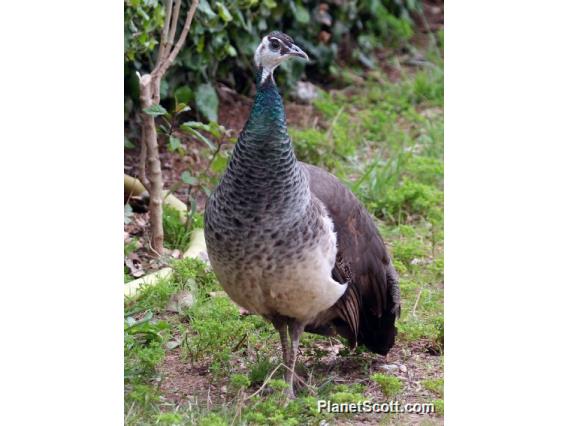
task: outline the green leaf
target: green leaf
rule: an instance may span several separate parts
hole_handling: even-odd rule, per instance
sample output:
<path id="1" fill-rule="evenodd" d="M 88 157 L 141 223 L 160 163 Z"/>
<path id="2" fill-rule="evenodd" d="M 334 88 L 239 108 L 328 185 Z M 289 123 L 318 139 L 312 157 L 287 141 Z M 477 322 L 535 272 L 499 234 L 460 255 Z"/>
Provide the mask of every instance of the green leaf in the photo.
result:
<path id="1" fill-rule="evenodd" d="M 128 149 L 136 148 L 135 147 L 135 146 L 125 135 L 124 140 L 124 147 Z"/>
<path id="2" fill-rule="evenodd" d="M 192 135 L 196 137 L 205 144 L 213 151 L 217 150 L 216 149 L 215 145 L 198 131 L 188 126 L 184 125 L 183 125 L 179 128 L 183 131 Z"/>
<path id="3" fill-rule="evenodd" d="M 192 91 L 190 87 L 188 86 L 182 86 L 178 88 L 174 91 L 174 95 L 177 102 L 180 103 L 188 104 L 190 102 L 192 95 Z"/>
<path id="4" fill-rule="evenodd" d="M 209 123 L 209 130 L 208 130 L 211 135 L 216 138 L 220 138 L 222 133 L 226 133 L 226 129 L 222 126 L 220 126 L 217 122 L 213 121 Z"/>
<path id="5" fill-rule="evenodd" d="M 169 84 L 167 80 L 163 79 L 160 82 L 160 97 L 162 98 L 166 98 L 168 94 L 169 88 Z"/>
<path id="6" fill-rule="evenodd" d="M 182 112 L 191 110 L 191 108 L 186 104 L 182 102 L 181 103 L 177 103 L 175 109 L 175 113 L 180 113 Z"/>
<path id="7" fill-rule="evenodd" d="M 197 185 L 198 183 L 198 179 L 190 175 L 188 171 L 184 171 L 181 176 L 181 180 L 185 183 L 189 185 Z"/>
<path id="8" fill-rule="evenodd" d="M 209 83 L 199 85 L 196 94 L 196 105 L 198 110 L 210 121 L 218 121 L 218 112 L 219 100 L 214 87 Z"/>
<path id="9" fill-rule="evenodd" d="M 184 130 L 184 127 L 188 127 L 192 129 L 203 130 L 209 132 L 210 132 L 210 125 L 202 122 L 194 121 L 187 121 L 181 125 L 181 129 Z"/>
<path id="10" fill-rule="evenodd" d="M 237 56 L 237 52 L 235 48 L 230 44 L 227 44 L 225 48 L 226 51 L 228 55 L 232 57 L 236 57 Z"/>
<path id="11" fill-rule="evenodd" d="M 306 24 L 310 22 L 310 15 L 307 9 L 304 7 L 300 5 L 296 5 L 295 16 L 297 21 L 302 24 Z"/>
<path id="12" fill-rule="evenodd" d="M 218 1 L 215 4 L 217 8 L 219 15 L 224 22 L 229 22 L 233 20 L 233 18 L 229 11 L 224 4 Z"/>
<path id="13" fill-rule="evenodd" d="M 264 6 L 265 6 L 269 9 L 275 8 L 277 5 L 276 1 L 274 0 L 264 0 L 263 2 Z"/>
<path id="14" fill-rule="evenodd" d="M 169 139 L 168 148 L 171 152 L 175 151 L 180 148 L 181 148 L 181 140 L 178 138 L 173 136 L 169 136 Z"/>
<path id="15" fill-rule="evenodd" d="M 163 115 L 167 114 L 167 110 L 160 105 L 156 104 L 144 109 L 143 111 L 147 114 L 154 117 Z"/>
<path id="16" fill-rule="evenodd" d="M 209 18 L 215 18 L 216 16 L 207 0 L 201 0 L 198 5 L 197 11 L 198 10 L 204 13 Z"/>
<path id="17" fill-rule="evenodd" d="M 227 166 L 228 162 L 228 158 L 223 156 L 220 154 L 215 157 L 215 158 L 212 163 L 211 166 L 212 171 L 218 174 L 219 174 L 225 170 Z"/>

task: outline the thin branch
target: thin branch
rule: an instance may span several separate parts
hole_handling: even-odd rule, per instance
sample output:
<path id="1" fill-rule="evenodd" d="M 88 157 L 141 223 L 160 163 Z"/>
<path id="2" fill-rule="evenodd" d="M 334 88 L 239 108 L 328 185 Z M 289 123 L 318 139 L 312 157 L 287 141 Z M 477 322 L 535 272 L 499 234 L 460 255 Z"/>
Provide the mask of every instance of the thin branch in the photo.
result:
<path id="1" fill-rule="evenodd" d="M 179 14 L 181 7 L 181 0 L 176 0 L 175 6 L 169 32 L 169 34 L 164 54 L 167 56 L 171 53 L 171 49 L 173 45 L 178 22 Z"/>
<path id="2" fill-rule="evenodd" d="M 332 136 L 334 127 L 337 122 L 338 119 L 343 112 L 345 105 L 342 105 L 329 126 L 329 127 L 326 133 L 326 138 L 328 141 L 331 137 Z"/>
<path id="3" fill-rule="evenodd" d="M 244 398 L 243 402 L 248 400 L 259 394 L 266 386 L 276 372 L 282 367 L 292 372 L 297 380 L 306 387 L 311 394 L 315 395 L 316 393 L 310 385 L 309 385 L 296 374 L 291 368 L 287 366 L 283 363 L 279 363 L 273 371 L 269 375 L 264 381 L 260 388 L 252 394 Z"/>
<path id="4" fill-rule="evenodd" d="M 157 67 L 167 55 L 165 51 L 166 46 L 168 38 L 168 34 L 170 26 L 171 21 L 172 5 L 172 0 L 166 0 L 166 16 L 162 30 L 158 56 Z"/>
<path id="5" fill-rule="evenodd" d="M 297 375 L 297 373 L 285 364 L 280 364 L 283 365 L 285 369 L 289 370 L 293 375 L 293 379 L 294 378 L 299 381 L 302 385 L 304 385 L 309 392 L 314 396 L 317 394 L 312 388 L 312 387 L 307 384 L 304 380 Z"/>
<path id="6" fill-rule="evenodd" d="M 421 287 L 416 299 L 416 300 L 413 307 L 412 313 L 413 317 L 416 317 L 416 310 L 418 305 L 419 299 L 420 301 L 421 294 L 423 290 L 423 287 Z"/>
<path id="7" fill-rule="evenodd" d="M 265 387 L 271 379 L 272 377 L 281 366 L 287 367 L 282 363 L 281 363 L 276 366 L 276 367 L 269 375 L 264 381 L 260 388 L 252 394 L 246 397 L 245 397 L 243 401 L 246 401 L 252 398 L 261 392 Z"/>
<path id="8" fill-rule="evenodd" d="M 190 9 L 187 14 L 183 29 L 181 33 L 179 38 L 170 54 L 161 63 L 157 64 L 156 68 L 152 72 L 153 77 L 160 79 L 175 59 L 181 48 L 185 42 L 188 33 L 199 2 L 199 0 L 192 0 L 192 3 Z"/>

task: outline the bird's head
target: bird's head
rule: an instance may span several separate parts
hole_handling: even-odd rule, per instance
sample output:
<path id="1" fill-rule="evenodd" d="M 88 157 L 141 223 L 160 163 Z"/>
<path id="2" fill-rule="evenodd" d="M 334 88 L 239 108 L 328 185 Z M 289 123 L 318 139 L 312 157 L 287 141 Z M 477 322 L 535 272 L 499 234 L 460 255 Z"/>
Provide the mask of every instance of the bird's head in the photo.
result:
<path id="1" fill-rule="evenodd" d="M 296 45 L 291 37 L 281 32 L 274 31 L 264 37 L 256 50 L 254 58 L 257 68 L 262 70 L 261 82 L 264 82 L 268 77 L 272 78 L 273 71 L 283 62 L 288 59 L 294 57 L 298 57 L 309 61 L 308 55 Z"/>

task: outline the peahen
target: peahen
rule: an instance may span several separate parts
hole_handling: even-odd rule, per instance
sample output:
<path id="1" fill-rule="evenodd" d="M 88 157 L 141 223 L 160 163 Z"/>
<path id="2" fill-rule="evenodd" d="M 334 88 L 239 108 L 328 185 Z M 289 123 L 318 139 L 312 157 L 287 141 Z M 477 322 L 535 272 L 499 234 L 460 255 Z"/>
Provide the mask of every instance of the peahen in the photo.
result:
<path id="1" fill-rule="evenodd" d="M 348 339 L 351 345 L 363 344 L 373 352 L 386 355 L 394 343 L 396 334 L 395 319 L 400 315 L 400 301 L 398 279 L 384 244 L 370 215 L 352 193 L 332 175 L 322 169 L 297 161 L 288 133 L 284 107 L 273 77 L 274 68 L 290 57 L 309 58 L 289 36 L 280 32 L 272 32 L 263 38 L 255 53 L 257 93 L 249 118 L 239 137 L 227 169 L 218 186 L 207 202 L 205 214 L 205 237 L 212 268 L 226 292 L 239 305 L 271 322 L 279 333 L 282 345 L 283 361 L 288 368 L 285 377 L 290 386 L 289 391 L 293 395 L 294 370 L 300 336 L 304 330 L 325 335 L 338 334 Z"/>

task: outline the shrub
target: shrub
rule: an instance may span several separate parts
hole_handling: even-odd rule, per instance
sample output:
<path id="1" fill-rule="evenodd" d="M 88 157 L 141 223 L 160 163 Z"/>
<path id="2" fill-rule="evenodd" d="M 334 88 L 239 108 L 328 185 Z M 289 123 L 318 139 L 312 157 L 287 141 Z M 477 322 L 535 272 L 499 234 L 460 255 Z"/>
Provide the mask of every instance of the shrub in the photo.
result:
<path id="1" fill-rule="evenodd" d="M 253 69 L 253 54 L 260 38 L 273 29 L 289 33 L 306 51 L 312 60 L 306 69 L 306 74 L 321 79 L 339 73 L 334 63 L 340 52 L 349 61 L 356 62 L 366 67 L 375 65 L 370 51 L 383 45 L 398 46 L 405 43 L 413 34 L 411 14 L 419 9 L 421 4 L 420 0 L 372 0 L 322 3 L 314 0 L 253 0 L 215 1 L 201 0 L 186 43 L 162 84 L 162 97 L 173 97 L 174 90 L 183 92 L 185 97 L 195 106 L 199 91 L 203 92 L 210 82 L 221 81 L 241 91 L 251 88 L 254 82 Z M 163 3 L 156 0 L 125 0 L 125 88 L 127 97 L 137 103 L 138 95 L 138 79 L 135 71 L 148 71 L 152 63 L 165 15 Z M 283 71 L 278 75 L 281 84 L 291 84 L 303 75 L 305 65 L 296 60 L 283 65 Z M 181 15 L 183 21 L 188 2 L 183 2 Z M 127 115 L 134 104 L 130 100 L 127 104 Z"/>

